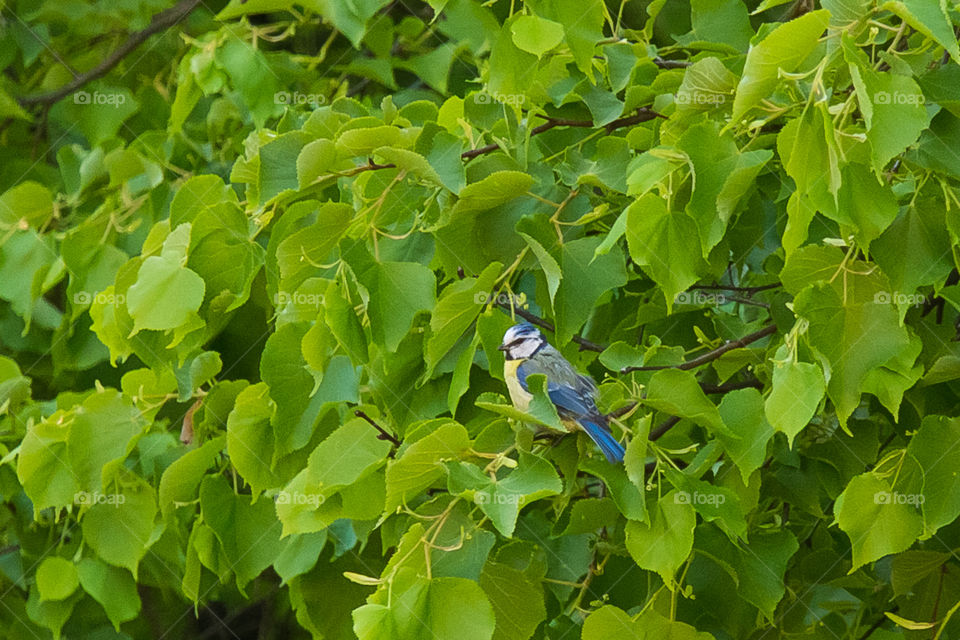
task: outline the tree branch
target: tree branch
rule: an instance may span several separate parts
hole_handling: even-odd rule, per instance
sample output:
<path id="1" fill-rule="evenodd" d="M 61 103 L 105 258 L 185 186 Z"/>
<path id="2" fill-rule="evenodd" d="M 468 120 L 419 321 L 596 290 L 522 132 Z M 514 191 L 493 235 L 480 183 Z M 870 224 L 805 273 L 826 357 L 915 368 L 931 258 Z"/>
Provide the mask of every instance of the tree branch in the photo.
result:
<path id="1" fill-rule="evenodd" d="M 532 324 L 551 332 L 555 332 L 555 328 L 553 324 L 546 320 L 530 312 L 520 308 L 514 307 L 501 301 L 496 301 L 494 305 L 508 313 L 514 313 L 523 318 Z M 580 345 L 582 350 L 587 350 L 597 352 L 603 352 L 605 348 L 578 335 L 574 335 L 571 340 Z"/>
<path id="2" fill-rule="evenodd" d="M 398 438 L 387 431 L 365 413 L 361 410 L 358 409 L 354 411 L 355 416 L 362 418 L 372 426 L 379 432 L 378 439 L 391 442 L 394 447 L 398 447 L 402 444 Z"/>
<path id="3" fill-rule="evenodd" d="M 96 67 L 80 75 L 63 87 L 50 92 L 25 96 L 18 98 L 18 102 L 25 106 L 35 104 L 53 104 L 90 82 L 105 75 L 118 64 L 126 56 L 138 47 L 151 36 L 174 25 L 183 19 L 199 4 L 201 0 L 181 0 L 178 4 L 154 15 L 149 25 L 142 30 L 131 34 L 126 41 L 116 49 Z"/>
<path id="4" fill-rule="evenodd" d="M 667 60 L 659 56 L 658 56 L 653 59 L 654 64 L 661 69 L 677 69 L 689 67 L 692 63 L 688 61 L 672 60 Z"/>
<path id="5" fill-rule="evenodd" d="M 727 352 L 747 345 L 775 333 L 777 325 L 771 324 L 757 331 L 737 340 L 728 342 L 720 347 L 689 361 L 676 365 L 636 366 L 623 367 L 619 373 L 623 374 L 635 371 L 653 371 L 674 368 L 684 370 L 694 369 L 718 358 Z"/>
<path id="6" fill-rule="evenodd" d="M 783 287 L 781 283 L 773 283 L 771 284 L 749 287 L 717 284 L 709 285 L 695 285 L 690 287 L 691 290 L 717 290 L 744 293 L 750 295 L 759 292 Z"/>

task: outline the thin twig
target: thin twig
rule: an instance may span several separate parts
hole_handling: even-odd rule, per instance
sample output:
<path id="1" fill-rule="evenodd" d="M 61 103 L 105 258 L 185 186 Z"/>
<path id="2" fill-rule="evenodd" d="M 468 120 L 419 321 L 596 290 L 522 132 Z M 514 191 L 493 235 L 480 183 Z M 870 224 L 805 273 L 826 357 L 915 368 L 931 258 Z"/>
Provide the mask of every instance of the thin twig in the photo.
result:
<path id="1" fill-rule="evenodd" d="M 503 302 L 498 301 L 494 304 L 502 310 L 508 313 L 513 313 L 523 318 L 532 324 L 536 325 L 550 332 L 555 332 L 555 328 L 553 324 L 546 320 L 526 310 L 516 307 L 512 307 L 508 304 Z M 604 352 L 604 347 L 582 337 L 578 335 L 574 335 L 571 340 L 581 346 L 581 350 L 587 350 L 597 352 Z"/>
<path id="2" fill-rule="evenodd" d="M 634 115 L 623 117 L 606 124 L 604 128 L 608 134 L 619 128 L 652 120 L 659 117 L 665 119 L 666 117 L 648 108 L 644 107 L 638 109 Z M 530 135 L 535 136 L 560 126 L 588 128 L 596 127 L 592 120 L 577 120 L 539 116 L 548 119 L 545 123 L 533 128 Z M 494 142 L 487 145 L 466 151 L 460 154 L 461 159 L 467 160 L 500 150 L 500 146 Z M 356 173 L 364 171 L 391 168 L 396 168 L 395 164 L 391 163 L 383 164 L 376 164 L 370 159 L 367 164 L 357 168 Z"/>
<path id="3" fill-rule="evenodd" d="M 677 416 L 670 416 L 659 425 L 652 429 L 651 430 L 648 436 L 648 441 L 653 441 L 657 440 L 679 422 L 681 418 Z"/>
<path id="4" fill-rule="evenodd" d="M 372 426 L 379 432 L 378 439 L 391 442 L 396 447 L 400 446 L 401 442 L 398 438 L 387 431 L 365 413 L 361 410 L 358 409 L 354 411 L 355 416 L 362 418 Z"/>
<path id="5" fill-rule="evenodd" d="M 885 623 L 888 619 L 886 615 L 881 615 L 879 619 L 874 622 L 867 630 L 858 640 L 865 640 L 868 638 Z M 890 613 L 896 613 L 899 609 L 899 605 L 895 605 L 894 607 L 890 609 Z"/>
<path id="6" fill-rule="evenodd" d="M 176 5 L 154 15 L 149 25 L 142 30 L 131 34 L 125 42 L 107 56 L 99 65 L 77 77 L 65 86 L 50 92 L 25 96 L 18 98 L 18 102 L 22 105 L 43 104 L 53 104 L 90 82 L 105 75 L 123 59 L 151 36 L 172 26 L 179 22 L 199 4 L 201 0 L 182 0 Z"/>
<path id="7" fill-rule="evenodd" d="M 635 371 L 652 371 L 675 368 L 675 369 L 688 370 L 696 368 L 715 360 L 727 352 L 750 344 L 776 332 L 776 324 L 771 324 L 757 331 L 737 340 L 728 342 L 720 347 L 689 361 L 676 365 L 627 366 L 621 369 L 620 373 L 624 374 Z"/>
<path id="8" fill-rule="evenodd" d="M 690 287 L 691 290 L 716 290 L 729 291 L 749 294 L 783 287 L 782 283 L 773 283 L 771 284 L 748 287 L 718 284 L 708 285 L 695 285 Z"/>
<path id="9" fill-rule="evenodd" d="M 689 67 L 692 63 L 688 61 L 672 60 L 667 60 L 658 56 L 653 59 L 654 64 L 661 69 L 677 69 Z"/>
<path id="10" fill-rule="evenodd" d="M 736 390 L 750 388 L 763 389 L 763 384 L 758 380 L 754 378 L 750 380 L 730 382 L 718 385 L 714 385 L 701 383 L 701 388 L 705 394 L 724 394 Z"/>

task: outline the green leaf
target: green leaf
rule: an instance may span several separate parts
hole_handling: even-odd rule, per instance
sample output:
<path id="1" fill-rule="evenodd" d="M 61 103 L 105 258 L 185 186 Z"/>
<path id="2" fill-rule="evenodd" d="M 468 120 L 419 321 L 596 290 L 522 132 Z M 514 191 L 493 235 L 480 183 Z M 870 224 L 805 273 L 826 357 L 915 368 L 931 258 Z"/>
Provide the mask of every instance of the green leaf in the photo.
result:
<path id="1" fill-rule="evenodd" d="M 26 181 L 5 191 L 0 197 L 0 228 L 22 228 L 24 224 L 34 228 L 44 227 L 53 215 L 53 199 L 48 189 L 39 183 L 32 181 Z"/>
<path id="2" fill-rule="evenodd" d="M 104 561 L 114 566 L 128 569 L 136 580 L 139 563 L 153 542 L 154 522 L 157 512 L 155 493 L 151 487 L 142 486 L 135 490 L 128 490 L 106 497 L 114 499 L 95 502 L 81 519 L 84 540 L 97 554 Z"/>
<path id="3" fill-rule="evenodd" d="M 653 609 L 648 610 L 635 620 L 620 609 L 611 605 L 605 605 L 590 614 L 584 622 L 582 640 L 654 640 L 662 638 L 673 640 L 713 640 L 714 636 L 705 632 L 699 632 L 687 623 L 667 619 Z"/>
<path id="4" fill-rule="evenodd" d="M 168 517 L 176 508 L 197 499 L 198 495 L 197 491 L 206 471 L 211 467 L 223 450 L 226 438 L 221 436 L 205 443 L 200 447 L 187 452 L 168 466 L 161 477 L 159 487 L 159 505 L 164 517 Z"/>
<path id="5" fill-rule="evenodd" d="M 737 87 L 732 116 L 735 121 L 740 120 L 751 108 L 772 93 L 778 82 L 780 71 L 791 72 L 796 71 L 803 61 L 814 52 L 818 44 L 818 40 L 827 27 L 830 13 L 825 10 L 817 10 L 805 14 L 774 29 L 758 44 L 752 47 L 748 52 L 742 75 Z"/>
<path id="6" fill-rule="evenodd" d="M 494 640 L 526 640 L 532 637 L 538 627 L 547 617 L 542 586 L 523 572 L 507 564 L 491 561 L 484 565 L 479 581 L 481 587 L 492 605 L 496 621 L 496 626 L 493 636 Z"/>
<path id="7" fill-rule="evenodd" d="M 700 272 L 705 265 L 701 257 L 701 243 L 697 224 L 691 216 L 682 212 L 669 212 L 663 199 L 652 193 L 648 193 L 630 205 L 627 211 L 627 240 L 631 258 L 660 286 L 666 299 L 668 311 L 672 308 L 675 296 L 687 289 L 698 280 Z"/>
<path id="8" fill-rule="evenodd" d="M 469 436 L 463 426 L 454 422 L 448 422 L 407 447 L 401 449 L 396 459 L 388 464 L 386 475 L 387 487 L 386 512 L 393 511 L 410 497 L 430 486 L 444 476 L 443 461 L 459 459 L 470 446 Z"/>
<path id="9" fill-rule="evenodd" d="M 889 277 L 892 290 L 909 297 L 918 287 L 937 283 L 945 279 L 953 266 L 950 240 L 942 231 L 944 212 L 935 200 L 923 198 L 911 203 L 889 227 L 871 246 L 871 253 L 884 273 Z"/>
<path id="10" fill-rule="evenodd" d="M 518 233 L 524 239 L 536 257 L 540 265 L 547 283 L 549 299 L 552 306 L 563 275 L 560 266 L 551 254 L 534 238 L 528 234 L 524 233 Z"/>
<path id="11" fill-rule="evenodd" d="M 564 34 L 563 25 L 534 15 L 525 15 L 520 17 L 510 25 L 514 44 L 522 50 L 533 54 L 540 58 L 545 53 L 556 47 L 563 40 Z"/>
<path id="12" fill-rule="evenodd" d="M 848 278 L 847 301 L 831 285 L 816 285 L 803 290 L 793 302 L 797 313 L 810 321 L 809 333 L 810 343 L 830 362 L 831 372 L 826 392 L 836 406 L 838 417 L 843 425 L 859 403 L 862 386 L 867 375 L 871 370 L 888 363 L 910 347 L 910 340 L 905 328 L 900 326 L 895 309 L 879 297 L 881 282 L 869 280 L 857 286 Z M 816 373 L 807 372 L 811 379 Z"/>
<path id="13" fill-rule="evenodd" d="M 272 459 L 276 450 L 274 432 L 270 424 L 276 408 L 269 394 L 269 387 L 262 382 L 245 388 L 237 396 L 234 407 L 227 418 L 226 427 L 227 452 L 233 465 L 239 474 L 251 487 L 254 497 L 258 496 L 263 490 L 278 485 L 278 479 L 272 468 Z"/>
<path id="14" fill-rule="evenodd" d="M 774 435 L 774 428 L 764 414 L 764 402 L 759 391 L 755 389 L 739 389 L 726 394 L 718 408 L 722 421 L 737 438 L 719 435 L 725 450 L 739 470 L 744 483 L 748 485 L 751 474 L 763 464 L 766 458 L 767 444 Z"/>
<path id="15" fill-rule="evenodd" d="M 469 184 L 459 191 L 459 199 L 455 207 L 455 212 L 462 213 L 491 209 L 507 202 L 527 192 L 534 182 L 534 178 L 529 174 L 516 171 L 497 171 L 476 182 Z"/>
<path id="16" fill-rule="evenodd" d="M 305 279 L 318 271 L 317 265 L 325 264 L 330 255 L 349 225 L 354 213 L 352 207 L 339 203 L 323 203 L 316 209 L 315 221 L 286 235 L 277 245 L 276 258 L 280 273 L 280 288 L 283 293 L 291 296 Z"/>
<path id="17" fill-rule="evenodd" d="M 552 465 L 544 459 L 536 456 L 521 454 L 517 468 L 501 479 L 494 480 L 483 474 L 479 467 L 467 463 L 459 462 L 448 464 L 449 474 L 448 487 L 451 494 L 457 495 L 464 494 L 472 499 L 491 520 L 499 532 L 507 537 L 512 536 L 520 509 L 525 505 L 545 496 L 559 494 L 562 490 L 562 484 Z"/>
<path id="18" fill-rule="evenodd" d="M 556 322 L 556 345 L 564 345 L 578 332 L 591 316 L 593 308 L 601 298 L 615 288 L 625 285 L 627 281 L 625 258 L 620 248 L 615 248 L 605 255 L 594 258 L 597 248 L 602 240 L 597 235 L 563 243 L 559 261 L 563 275 L 554 303 Z"/>
<path id="19" fill-rule="evenodd" d="M 641 568 L 657 572 L 672 591 L 676 586 L 675 573 L 686 560 L 693 546 L 696 517 L 694 509 L 688 500 L 681 499 L 681 493 L 674 490 L 662 496 L 652 511 L 649 524 L 632 520 L 626 524 L 626 546 L 631 556 Z"/>
<path id="20" fill-rule="evenodd" d="M 841 530 L 847 534 L 853 547 L 853 561 L 850 574 L 863 565 L 890 554 L 897 553 L 909 547 L 923 531 L 923 520 L 914 507 L 897 499 L 888 483 L 874 473 L 864 473 L 853 478 L 835 502 L 836 520 Z"/>
<path id="21" fill-rule="evenodd" d="M 79 577 L 76 565 L 65 558 L 54 556 L 48 556 L 40 563 L 36 573 L 36 582 L 41 600 L 53 601 L 58 600 L 63 600 L 72 595 L 79 585 Z"/>
<path id="22" fill-rule="evenodd" d="M 654 408 L 679 417 L 686 418 L 709 429 L 715 434 L 723 434 L 731 437 L 735 437 L 724 423 L 716 406 L 705 395 L 692 372 L 672 368 L 657 371 L 652 375 L 647 386 L 647 396 L 643 403 Z"/>
<path id="23" fill-rule="evenodd" d="M 812 419 L 824 395 L 826 385 L 821 367 L 817 363 L 796 362 L 790 358 L 786 347 L 781 347 L 774 360 L 772 389 L 764 404 L 764 414 L 774 429 L 785 434 L 791 447 L 795 438 Z"/>
<path id="24" fill-rule="evenodd" d="M 960 64 L 960 50 L 947 9 L 947 5 L 937 0 L 893 0 L 884 3 L 879 9 L 886 11 L 891 11 L 899 16 L 912 27 L 928 37 L 934 40 L 947 51 L 956 63 Z"/>
<path id="25" fill-rule="evenodd" d="M 251 504 L 249 497 L 234 494 L 224 477 L 208 476 L 203 480 L 200 490 L 200 505 L 204 520 L 215 533 L 228 562 L 236 577 L 237 586 L 242 592 L 245 585 L 277 560 L 280 548 L 280 527 L 275 515 L 272 501 L 262 498 Z"/>
<path id="26" fill-rule="evenodd" d="M 429 579 L 412 576 L 407 570 L 401 573 L 395 580 L 391 599 L 382 603 L 370 603 L 353 610 L 354 632 L 360 640 L 400 640 L 417 637 L 425 633 L 436 640 L 489 640 L 493 637 L 495 626 L 494 610 L 478 584 L 471 580 L 452 577 Z"/>
<path id="27" fill-rule="evenodd" d="M 195 272 L 184 266 L 186 255 L 186 248 L 183 243 L 189 240 L 190 224 L 182 224 L 172 232 L 164 243 L 161 255 L 146 257 L 138 272 L 136 281 L 127 291 L 127 309 L 135 324 L 131 336 L 144 329 L 164 331 L 180 327 L 192 319 L 203 301 L 205 289 L 204 280 Z"/>
<path id="28" fill-rule="evenodd" d="M 898 477 L 894 489 L 904 496 L 919 495 L 923 497 L 920 506 L 924 523 L 924 538 L 930 537 L 939 529 L 954 521 L 960 514 L 960 478 L 947 454 L 960 436 L 960 421 L 939 416 L 925 416 L 919 429 L 911 438 L 906 451 L 902 477 Z"/>
<path id="29" fill-rule="evenodd" d="M 372 268 L 359 277 L 370 292 L 370 302 L 367 308 L 375 340 L 389 351 L 395 351 L 403 338 L 410 330 L 413 320 L 419 312 L 432 310 L 436 300 L 436 283 L 434 274 L 430 269 L 418 263 L 400 262 L 375 263 Z"/>
<path id="30" fill-rule="evenodd" d="M 604 7 L 601 0 L 552 0 L 540 8 L 544 17 L 563 24 L 565 40 L 570 49 L 578 69 L 589 77 L 593 78 L 593 59 L 597 44 L 603 37 Z"/>
<path id="31" fill-rule="evenodd" d="M 930 116 L 925 107 L 925 96 L 915 81 L 911 78 L 901 75 L 874 72 L 870 66 L 862 61 L 862 54 L 850 56 L 850 47 L 844 41 L 850 71 L 867 128 L 874 171 L 881 172 L 888 162 L 916 142 L 922 131 L 930 125 Z"/>
<path id="32" fill-rule="evenodd" d="M 122 623 L 135 619 L 141 611 L 141 602 L 135 580 L 126 569 L 110 566 L 95 558 L 83 558 L 78 565 L 80 583 L 85 591 L 103 607 L 115 630 L 119 632 Z"/>
<path id="33" fill-rule="evenodd" d="M 477 278 L 466 278 L 448 286 L 439 298 L 431 316 L 431 334 L 426 343 L 426 357 L 427 371 L 425 377 L 430 377 L 436 366 L 474 321 L 481 310 L 487 294 L 491 289 L 502 268 L 501 263 L 492 263 Z"/>

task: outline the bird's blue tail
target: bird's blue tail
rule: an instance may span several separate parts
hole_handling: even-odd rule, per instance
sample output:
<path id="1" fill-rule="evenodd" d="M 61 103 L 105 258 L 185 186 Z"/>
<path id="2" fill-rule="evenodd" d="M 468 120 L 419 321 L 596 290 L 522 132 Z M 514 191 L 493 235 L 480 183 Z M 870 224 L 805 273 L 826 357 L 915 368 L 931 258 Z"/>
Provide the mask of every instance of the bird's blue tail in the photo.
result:
<path id="1" fill-rule="evenodd" d="M 606 457 L 612 463 L 617 463 L 623 461 L 625 453 L 624 447 L 615 439 L 610 431 L 602 424 L 597 421 L 586 419 L 580 419 L 580 424 L 584 430 L 597 445 Z"/>

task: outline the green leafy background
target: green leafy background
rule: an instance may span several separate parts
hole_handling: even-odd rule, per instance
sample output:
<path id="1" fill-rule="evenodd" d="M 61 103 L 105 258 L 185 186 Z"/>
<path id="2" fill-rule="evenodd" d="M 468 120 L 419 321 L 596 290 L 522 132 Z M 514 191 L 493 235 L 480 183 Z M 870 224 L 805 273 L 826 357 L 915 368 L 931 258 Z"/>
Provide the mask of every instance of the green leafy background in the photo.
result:
<path id="1" fill-rule="evenodd" d="M 0 20 L 0 638 L 274 638 L 491 640 L 960 638 L 960 465 L 960 284 L 960 59 L 957 6 L 940 0 L 652 0 L 297 0 L 196 2 L 124 1 L 7 0 Z M 528 414 L 508 406 L 498 345 L 506 327 L 532 318 L 569 360 L 599 381 L 599 403 L 627 451 L 623 465 L 610 465 L 584 434 L 564 434 L 539 379 Z M 141 28 L 149 38 L 118 59 L 109 56 Z"/>

